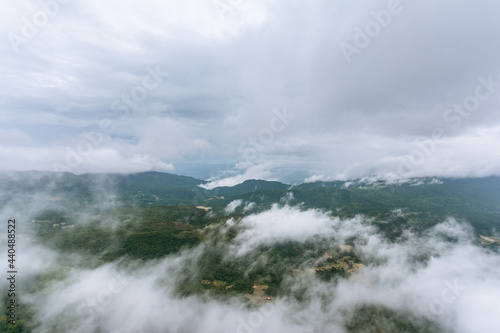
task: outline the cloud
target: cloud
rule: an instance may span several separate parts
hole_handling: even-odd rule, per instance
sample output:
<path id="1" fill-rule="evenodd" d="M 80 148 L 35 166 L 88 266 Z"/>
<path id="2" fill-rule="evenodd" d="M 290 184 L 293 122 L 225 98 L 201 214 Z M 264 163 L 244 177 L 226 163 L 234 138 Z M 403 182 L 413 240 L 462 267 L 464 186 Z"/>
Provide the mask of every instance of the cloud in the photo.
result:
<path id="1" fill-rule="evenodd" d="M 304 180 L 304 183 L 308 183 L 320 181 L 324 182 L 329 180 L 329 178 L 327 176 L 323 175 L 314 175 L 310 177 L 309 177 Z"/>
<path id="2" fill-rule="evenodd" d="M 247 180 L 255 179 L 276 180 L 271 176 L 272 174 L 271 169 L 272 163 L 263 163 L 259 164 L 252 164 L 243 171 L 245 172 L 235 175 L 220 179 L 209 179 L 207 183 L 198 185 L 201 187 L 210 190 L 218 187 L 227 186 L 234 186 L 242 183 Z M 233 172 L 232 168 L 231 170 L 225 172 Z"/>
<path id="3" fill-rule="evenodd" d="M 314 210 L 310 210 L 303 212 L 298 209 L 287 206 L 282 208 L 275 204 L 270 210 L 258 214 L 254 214 L 243 218 L 240 225 L 247 229 L 237 236 L 236 239 L 239 254 L 244 254 L 254 249 L 259 245 L 264 244 L 268 245 L 287 240 L 302 242 L 314 236 L 327 235 L 332 233 L 335 224 L 340 220 L 333 220 L 319 211 Z"/>
<path id="4" fill-rule="evenodd" d="M 243 210 L 246 212 L 251 210 L 255 208 L 256 207 L 256 203 L 254 202 L 249 202 L 244 206 Z"/>
<path id="5" fill-rule="evenodd" d="M 0 142 L 2 145 L 15 146 L 32 146 L 34 143 L 29 136 L 25 133 L 17 129 L 5 130 L 0 129 Z"/>
<path id="6" fill-rule="evenodd" d="M 97 162 L 82 163 L 77 172 L 95 171 L 100 164 L 103 170 L 126 172 L 164 168 L 178 164 L 198 164 L 221 184 L 235 184 L 248 177 L 273 178 L 280 168 L 304 170 L 333 179 L 395 174 L 402 159 L 410 158 L 415 150 L 415 139 L 430 139 L 435 128 L 444 129 L 446 136 L 440 139 L 436 151 L 409 174 L 429 176 L 467 176 L 499 174 L 496 150 L 500 120 L 497 110 L 500 100 L 498 92 L 500 48 L 492 43 L 500 31 L 497 18 L 498 4 L 491 2 L 474 4 L 461 0 L 453 4 L 400 1 L 401 11 L 390 20 L 348 63 L 340 47 L 341 43 L 354 43 L 358 33 L 377 20 L 373 16 L 388 9 L 386 0 L 354 5 L 323 1 L 318 3 L 225 1 L 208 2 L 192 0 L 183 2 L 165 1 L 138 5 L 116 1 L 59 4 L 58 12 L 15 48 L 7 37 L 0 47 L 1 61 L 0 123 L 11 139 L 1 143 L 4 152 L 17 162 L 0 164 L 0 170 L 12 170 L 46 168 L 52 156 L 87 130 L 98 128 L 100 120 L 111 119 L 113 124 L 99 154 L 89 156 Z M 0 33 L 22 35 L 26 19 L 31 23 L 35 14 L 43 12 L 40 6 L 29 1 L 17 1 L 15 5 L 1 7 L 5 18 Z M 284 107 L 295 117 L 264 146 L 258 141 L 256 157 L 250 160 L 240 153 L 253 147 L 248 140 L 268 130 L 275 111 Z M 138 93 L 149 67 L 169 74 L 129 112 L 117 108 L 117 102 Z M 273 161 L 267 168 L 239 170 L 239 176 L 228 175 L 224 166 L 229 160 L 256 165 Z M 483 96 L 474 111 L 456 111 L 455 106 L 473 102 L 477 91 Z M 432 19 L 423 21 L 427 12 L 441 13 Z M 109 150 L 115 151 L 116 157 L 100 158 Z M 125 163 L 142 160 L 133 168 L 125 168 Z M 477 90 L 479 84 L 485 80 L 491 82 Z M 17 154 L 14 147 L 27 146 Z"/>
<path id="7" fill-rule="evenodd" d="M 181 158 L 202 151 L 209 149 L 210 145 L 206 140 L 199 138 L 194 138 L 192 134 L 193 130 L 191 127 L 177 120 L 165 118 L 148 119 L 147 124 L 139 129 L 140 133 L 139 142 L 135 150 L 148 156 L 156 156 L 161 159 L 172 160 Z"/>
<path id="8" fill-rule="evenodd" d="M 41 332 L 55 331 L 64 332 L 103 330 L 110 332 L 163 332 L 166 327 L 173 332 L 244 332 L 320 332 L 334 328 L 339 332 L 348 332 L 346 327 L 363 305 L 381 307 L 396 314 L 409 323 L 430 331 L 437 326 L 438 330 L 463 333 L 476 332 L 478 328 L 494 331 L 500 329 L 498 310 L 500 306 L 500 256 L 476 245 L 470 227 L 451 218 L 420 234 L 408 232 L 395 241 L 391 241 L 381 234 L 371 221 L 361 216 L 344 220 L 329 217 L 327 213 L 287 206 L 273 206 L 270 210 L 247 216 L 239 221 L 232 221 L 242 229 L 234 240 L 221 245 L 227 262 L 250 259 L 265 265 L 269 254 L 258 249 L 260 245 L 273 246 L 288 241 L 327 245 L 331 251 L 350 241 L 354 242 L 354 254 L 362 260 L 365 266 L 349 278 L 342 278 L 336 283 L 319 280 L 315 275 L 285 275 L 282 287 L 290 293 L 279 297 L 265 308 L 248 308 L 241 297 L 214 298 L 201 294 L 181 296 L 175 291 L 179 282 L 197 276 L 206 251 L 213 251 L 212 244 L 206 243 L 163 258 L 146 262 L 123 261 L 106 264 L 95 268 L 83 268 L 76 265 L 60 280 L 53 280 L 40 291 L 25 290 L 19 298 L 33 310 L 35 329 Z M 23 276 L 26 280 L 57 266 L 57 254 L 31 242 L 23 242 L 19 252 L 22 256 L 38 258 L 40 253 L 48 254 L 49 260 L 26 261 Z M 317 252 L 304 253 L 302 267 L 310 267 L 325 260 L 323 251 Z M 390 314 L 386 322 L 375 319 L 383 330 L 393 318 Z M 301 302 L 294 297 L 295 293 L 300 293 Z M 7 283 L 3 281 L 0 289 L 4 289 Z M 4 208 L 2 214 L 10 215 Z M 320 238 L 324 242 L 314 243 Z"/>
<path id="9" fill-rule="evenodd" d="M 45 147 L 0 147 L 0 152 L 11 163 L 5 163 L 0 165 L 0 171 L 8 171 L 17 170 L 21 171 L 28 170 L 67 171 L 77 174 L 86 172 L 103 173 L 128 173 L 152 170 L 165 171 L 171 171 L 175 169 L 172 163 L 166 163 L 155 157 L 147 154 L 132 154 L 117 147 L 102 147 L 92 148 L 92 150 L 83 154 L 79 154 L 76 147 L 69 146 L 58 146 L 49 148 Z"/>
<path id="10" fill-rule="evenodd" d="M 236 209 L 237 208 L 243 204 L 243 201 L 241 200 L 233 200 L 226 206 L 225 211 L 226 214 L 230 214 L 234 212 Z"/>

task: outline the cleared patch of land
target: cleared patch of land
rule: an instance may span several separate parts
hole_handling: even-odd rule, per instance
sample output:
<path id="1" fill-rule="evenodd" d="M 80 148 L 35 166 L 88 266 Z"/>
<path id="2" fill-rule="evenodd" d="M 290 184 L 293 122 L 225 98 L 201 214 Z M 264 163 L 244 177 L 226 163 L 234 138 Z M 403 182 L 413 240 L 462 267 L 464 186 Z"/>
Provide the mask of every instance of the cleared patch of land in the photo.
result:
<path id="1" fill-rule="evenodd" d="M 479 235 L 480 241 L 483 244 L 488 245 L 486 244 L 500 243 L 500 239 L 495 237 Z"/>
<path id="2" fill-rule="evenodd" d="M 253 294 L 245 294 L 244 296 L 249 299 L 251 303 L 258 306 L 262 306 L 269 302 L 273 302 L 274 298 L 265 294 L 266 288 L 267 290 L 269 286 L 265 285 L 253 285 Z"/>

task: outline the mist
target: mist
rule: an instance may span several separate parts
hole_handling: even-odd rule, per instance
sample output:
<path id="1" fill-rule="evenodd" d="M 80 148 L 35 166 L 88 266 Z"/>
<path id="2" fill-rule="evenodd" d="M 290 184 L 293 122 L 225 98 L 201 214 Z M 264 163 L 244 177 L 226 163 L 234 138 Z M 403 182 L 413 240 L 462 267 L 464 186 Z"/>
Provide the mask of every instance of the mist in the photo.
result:
<path id="1" fill-rule="evenodd" d="M 16 270 L 16 277 L 0 279 L 0 299 L 5 307 L 16 302 L 17 328 L 8 319 L 15 309 L 6 307 L 0 317 L 0 331 L 61 332 L 201 332 L 234 333 L 279 332 L 315 333 L 447 332 L 500 332 L 500 55 L 499 1 L 288 1 L 203 0 L 121 1 L 16 0 L 0 2 L 0 73 L 0 214 L 4 227 L 0 228 L 0 254 L 5 266 Z M 16 219 L 15 235 L 9 228 L 9 219 Z M 15 300 L 8 294 L 15 284 Z"/>
<path id="2" fill-rule="evenodd" d="M 404 232 L 396 241 L 390 240 L 378 230 L 371 219 L 360 215 L 350 219 L 341 219 L 316 209 L 304 210 L 300 206 L 274 205 L 271 209 L 216 225 L 222 238 L 231 227 L 238 227 L 238 235 L 228 243 L 206 242 L 160 259 L 146 261 L 121 259 L 95 268 L 74 265 L 38 290 L 27 288 L 20 293 L 20 300 L 31 309 L 36 332 L 324 332 L 338 332 L 391 330 L 391 321 L 398 320 L 426 332 L 471 332 L 500 330 L 500 256 L 476 245 L 471 227 L 465 222 L 449 218 L 423 233 Z M 313 250 L 303 254 L 297 267 L 304 273 L 285 275 L 282 285 L 284 293 L 263 306 L 252 305 L 242 296 L 215 297 L 211 294 L 185 295 L 179 292 L 179 285 L 198 276 L 206 254 L 216 248 L 223 253 L 223 262 L 242 262 L 248 272 L 269 264 L 269 249 L 286 242 L 313 243 Z M 29 282 L 62 265 L 64 256 L 26 238 L 19 240 L 20 270 L 23 281 Z M 306 269 L 325 262 L 323 248 L 334 250 L 351 243 L 353 253 L 363 261 L 363 267 L 348 276 L 325 282 Z M 366 312 L 376 315 L 370 325 L 353 328 L 352 322 Z M 390 320 L 381 320 L 377 308 L 390 315 Z M 1 214 L 14 214 L 4 207 Z M 6 282 L 2 281 L 1 289 L 6 289 Z"/>

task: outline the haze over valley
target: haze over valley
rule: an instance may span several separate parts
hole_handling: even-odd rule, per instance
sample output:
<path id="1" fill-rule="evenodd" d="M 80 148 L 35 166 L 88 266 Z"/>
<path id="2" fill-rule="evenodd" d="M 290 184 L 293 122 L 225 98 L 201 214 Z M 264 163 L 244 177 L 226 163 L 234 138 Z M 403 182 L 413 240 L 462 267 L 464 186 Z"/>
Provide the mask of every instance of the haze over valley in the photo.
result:
<path id="1" fill-rule="evenodd" d="M 248 181 L 238 186 L 207 190 L 202 187 L 206 182 L 189 177 L 153 172 L 124 175 L 80 175 L 46 172 L 15 172 L 0 178 L 4 216 L 15 216 L 22 226 L 18 233 L 19 296 L 17 325 L 27 331 L 44 332 L 318 332 L 367 332 L 383 330 L 390 332 L 474 332 L 480 327 L 486 331 L 497 328 L 499 247 L 498 229 L 500 186 L 498 177 L 478 179 L 419 178 L 396 184 L 365 180 L 305 183 L 295 186 L 278 182 Z M 2 280 L 2 290 L 9 288 L 7 282 Z M 8 247 L 4 236 L 1 246 Z"/>
<path id="2" fill-rule="evenodd" d="M 0 332 L 15 333 L 324 333 L 500 332 L 500 43 L 499 1 L 477 1 L 385 0 L 361 1 L 319 0 L 105 0 L 0 0 L 0 155 Z"/>

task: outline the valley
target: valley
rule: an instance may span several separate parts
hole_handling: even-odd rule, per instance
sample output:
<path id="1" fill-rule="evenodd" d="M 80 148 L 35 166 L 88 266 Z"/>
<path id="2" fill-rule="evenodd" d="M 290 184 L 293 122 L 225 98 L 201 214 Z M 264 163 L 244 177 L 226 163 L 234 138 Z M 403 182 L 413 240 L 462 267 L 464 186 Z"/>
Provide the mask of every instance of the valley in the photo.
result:
<path id="1" fill-rule="evenodd" d="M 109 268 L 130 276 L 157 266 L 168 265 L 170 282 L 158 280 L 158 287 L 176 299 L 200 298 L 221 302 L 236 302 L 249 311 L 255 311 L 266 304 L 285 301 L 300 304 L 309 304 L 313 288 L 326 288 L 319 294 L 348 285 L 370 285 L 376 283 L 373 271 L 384 267 L 392 256 L 407 256 L 407 262 L 418 267 L 425 267 L 440 253 L 439 246 L 451 246 L 469 235 L 474 246 L 493 253 L 499 253 L 498 227 L 500 188 L 499 178 L 470 180 L 442 179 L 438 182 L 427 179 L 412 180 L 402 184 L 367 183 L 362 181 L 347 186 L 345 182 L 311 183 L 293 186 L 277 182 L 247 181 L 234 187 L 206 190 L 199 187 L 202 182 L 191 178 L 159 173 L 146 173 L 137 175 L 81 176 L 64 174 L 24 177 L 14 181 L 1 178 L 3 208 L 17 206 L 22 222 L 23 237 L 29 237 L 31 244 L 50 252 L 53 261 L 48 267 L 19 281 L 26 294 L 38 295 L 60 283 L 77 283 L 72 272 L 95 271 Z M 415 327 L 413 315 L 379 307 L 359 307 L 383 328 L 386 316 L 398 317 L 396 327 L 411 327 L 409 333 L 436 329 L 434 323 L 420 316 Z M 37 309 L 21 299 L 19 325 L 21 333 L 37 325 L 33 320 Z M 399 247 L 412 247 L 431 238 L 440 245 L 434 250 L 422 248 L 406 253 Z M 447 219 L 457 224 L 457 234 L 439 238 L 441 225 Z M 387 255 L 370 249 L 375 240 L 384 248 L 390 249 Z M 345 326 L 365 325 L 362 318 Z M 332 296 L 326 294 L 318 297 L 328 303 Z M 303 232 L 294 232 L 302 224 Z"/>

